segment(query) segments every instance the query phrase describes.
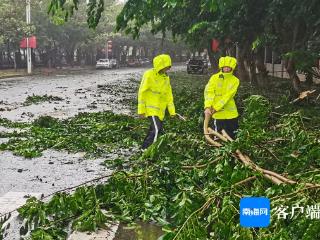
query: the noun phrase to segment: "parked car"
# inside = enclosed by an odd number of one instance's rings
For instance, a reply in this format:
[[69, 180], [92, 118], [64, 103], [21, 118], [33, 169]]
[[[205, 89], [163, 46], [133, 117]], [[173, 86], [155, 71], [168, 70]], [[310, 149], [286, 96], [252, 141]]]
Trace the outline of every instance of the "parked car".
[[147, 58], [144, 58], [140, 59], [140, 62], [142, 66], [147, 66], [151, 64], [151, 61]]
[[207, 74], [208, 72], [208, 61], [203, 59], [189, 59], [187, 62], [187, 72], [188, 74], [193, 73]]
[[113, 69], [114, 68], [118, 68], [119, 66], [117, 59], [110, 59], [110, 61]]
[[141, 65], [141, 61], [140, 63], [139, 59], [129, 59], [127, 62], [127, 66], [132, 67], [140, 67]]
[[96, 64], [96, 69], [111, 69], [112, 67], [112, 65], [109, 59], [99, 59]]

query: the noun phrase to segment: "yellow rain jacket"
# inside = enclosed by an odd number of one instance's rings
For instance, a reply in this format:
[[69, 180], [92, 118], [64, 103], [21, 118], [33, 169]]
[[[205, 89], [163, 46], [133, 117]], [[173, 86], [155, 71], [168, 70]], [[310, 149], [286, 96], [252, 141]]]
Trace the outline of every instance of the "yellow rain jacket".
[[[211, 107], [217, 111], [212, 117], [215, 119], [230, 119], [238, 117], [238, 113], [236, 105], [234, 99], [236, 93], [239, 85], [239, 79], [232, 74], [235, 68], [237, 63], [236, 59], [232, 57], [227, 56], [219, 58], [219, 64], [220, 72], [212, 76], [209, 81], [205, 88], [204, 95], [205, 101], [204, 108], [209, 108]], [[223, 73], [221, 68], [226, 66], [232, 68], [232, 72], [228, 73]]]
[[153, 64], [154, 68], [146, 71], [143, 76], [140, 86], [138, 96], [138, 114], [144, 114], [146, 117], [151, 116], [158, 116], [160, 120], [164, 119], [166, 109], [167, 107], [170, 115], [175, 115], [175, 107], [173, 102], [173, 98], [171, 86], [169, 77], [166, 73], [160, 74], [159, 71], [167, 67], [171, 67], [171, 59], [169, 55], [162, 54], [158, 56], [153, 59]]

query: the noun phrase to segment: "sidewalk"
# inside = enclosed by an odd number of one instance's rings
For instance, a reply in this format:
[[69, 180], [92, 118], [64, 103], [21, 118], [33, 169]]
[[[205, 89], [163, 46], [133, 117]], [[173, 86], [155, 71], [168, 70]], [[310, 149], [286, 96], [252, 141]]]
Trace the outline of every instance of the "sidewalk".
[[16, 77], [25, 76], [26, 74], [25, 70], [21, 69], [19, 69], [16, 71], [13, 69], [7, 69], [5, 70], [0, 70], [0, 79], [10, 78], [12, 77]]
[[[92, 66], [75, 66], [73, 67], [69, 66], [67, 67], [58, 68], [54, 68], [40, 67], [34, 68], [31, 75], [44, 75], [46, 76], [60, 74], [68, 74], [79, 71], [90, 70], [94, 69], [94, 67]], [[26, 69], [16, 69], [18, 70], [12, 69], [2, 69], [4, 70], [0, 70], [0, 79], [5, 79], [9, 78], [18, 77], [28, 76], [27, 71]]]

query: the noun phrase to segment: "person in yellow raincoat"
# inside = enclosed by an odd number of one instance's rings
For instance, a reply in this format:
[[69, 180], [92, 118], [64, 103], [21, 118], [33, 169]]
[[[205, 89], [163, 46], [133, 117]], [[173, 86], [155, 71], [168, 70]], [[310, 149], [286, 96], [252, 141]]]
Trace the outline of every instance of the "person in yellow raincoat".
[[237, 64], [237, 60], [235, 58], [228, 56], [219, 58], [219, 67], [220, 71], [216, 74], [212, 75], [208, 83], [205, 88], [204, 95], [205, 101], [204, 103], [205, 115], [210, 115], [213, 119], [213, 126], [211, 126], [214, 130], [220, 132], [224, 129], [231, 138], [236, 139], [236, 132], [238, 128], [238, 113], [234, 97], [237, 92], [239, 85], [239, 79], [232, 74]]
[[157, 55], [153, 60], [153, 68], [146, 71], [143, 76], [140, 86], [138, 96], [138, 113], [140, 117], [147, 117], [150, 121], [150, 127], [147, 135], [142, 145], [142, 149], [146, 149], [153, 143], [154, 143], [162, 132], [163, 128], [163, 120], [165, 116], [166, 109], [168, 109], [169, 114], [172, 116], [176, 115], [169, 75], [168, 77], [167, 72], [171, 67], [171, 60], [170, 56], [165, 54]]

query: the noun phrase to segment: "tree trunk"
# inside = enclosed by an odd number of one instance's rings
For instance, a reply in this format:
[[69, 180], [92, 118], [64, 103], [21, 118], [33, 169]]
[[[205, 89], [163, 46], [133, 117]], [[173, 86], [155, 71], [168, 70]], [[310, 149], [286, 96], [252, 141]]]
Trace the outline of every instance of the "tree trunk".
[[285, 60], [285, 66], [287, 73], [288, 73], [293, 85], [293, 89], [299, 94], [301, 91], [301, 85], [300, 80], [296, 72], [296, 69], [295, 69], [293, 60], [290, 58]]
[[251, 54], [249, 61], [248, 59], [249, 73], [249, 77], [251, 85], [256, 86], [258, 86], [258, 84], [256, 72], [256, 66], [253, 55], [251, 53], [250, 56]]
[[132, 57], [135, 59], [137, 55], [137, 47], [135, 46], [133, 46], [132, 53]]
[[209, 40], [208, 43], [208, 52], [209, 60], [214, 71], [217, 71], [218, 69], [218, 61], [215, 56], [215, 55], [212, 50], [211, 47], [211, 40]]
[[67, 50], [66, 53], [66, 59], [69, 66], [70, 64], [73, 68], [73, 56], [72, 52]]
[[14, 53], [14, 68], [16, 72], [17, 70], [17, 62], [16, 58], [16, 56], [17, 58], [16, 53]]
[[309, 89], [310, 89], [313, 83], [313, 76], [311, 72], [307, 72], [306, 74], [305, 72], [306, 77], [306, 81], [305, 82], [308, 88]]
[[269, 82], [268, 79], [268, 72], [264, 63], [264, 49], [258, 47], [257, 52], [255, 55], [256, 66], [258, 70], [258, 74], [257, 78], [258, 84], [259, 85], [263, 87], [267, 87]]
[[47, 65], [50, 70], [52, 68], [53, 58], [53, 53], [52, 55], [53, 51], [52, 49], [48, 49], [47, 54]]
[[245, 63], [246, 48], [245, 47], [243, 48], [239, 47], [239, 51], [238, 64], [238, 76], [241, 82], [242, 81], [247, 81], [251, 78], [249, 78], [249, 74], [246, 68]]

